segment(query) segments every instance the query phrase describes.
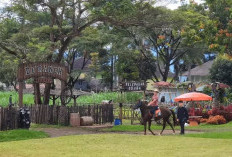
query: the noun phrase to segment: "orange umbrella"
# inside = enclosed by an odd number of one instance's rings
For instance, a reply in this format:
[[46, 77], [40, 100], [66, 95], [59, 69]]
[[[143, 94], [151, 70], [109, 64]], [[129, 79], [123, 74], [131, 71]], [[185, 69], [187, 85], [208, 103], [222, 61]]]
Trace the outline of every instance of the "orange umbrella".
[[196, 92], [189, 92], [191, 93], [186, 93], [179, 96], [174, 99], [175, 102], [182, 101], [208, 101], [212, 100], [212, 97], [209, 96], [205, 94]]

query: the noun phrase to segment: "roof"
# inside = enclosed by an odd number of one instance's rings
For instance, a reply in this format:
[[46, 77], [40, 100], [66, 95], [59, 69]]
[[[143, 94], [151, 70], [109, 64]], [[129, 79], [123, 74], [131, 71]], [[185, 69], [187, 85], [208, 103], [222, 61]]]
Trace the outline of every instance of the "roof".
[[74, 61], [73, 68], [76, 70], [81, 70], [85, 71], [89, 69], [88, 68], [89, 64], [91, 64], [91, 60], [83, 57], [81, 57], [79, 58]]
[[[209, 61], [192, 69], [190, 71], [191, 76], [208, 76], [210, 71], [211, 66], [212, 68], [213, 61], [214, 60], [210, 61]], [[183, 73], [182, 76], [188, 76], [188, 73], [190, 72], [187, 71]]]

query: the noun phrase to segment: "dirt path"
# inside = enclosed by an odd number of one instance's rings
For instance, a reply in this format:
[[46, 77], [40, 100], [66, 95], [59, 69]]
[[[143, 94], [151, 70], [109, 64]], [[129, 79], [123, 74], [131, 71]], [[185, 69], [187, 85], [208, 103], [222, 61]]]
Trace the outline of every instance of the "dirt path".
[[[108, 128], [113, 126], [91, 126], [89, 127], [71, 127], [53, 128], [33, 128], [32, 130], [42, 131], [47, 133], [50, 137], [55, 137], [71, 135], [75, 135], [92, 134], [110, 134], [114, 133], [119, 134], [130, 134], [143, 135], [143, 132], [112, 132], [102, 131], [103, 128]], [[172, 130], [164, 130], [163, 135], [173, 135], [173, 134]], [[202, 133], [199, 131], [188, 131], [190, 130], [186, 131], [186, 134], [191, 133]], [[160, 132], [160, 130], [158, 130], [153, 131], [157, 136]], [[176, 134], [178, 134], [181, 132], [178, 130], [176, 130]], [[147, 135], [151, 135], [152, 134], [148, 131], [147, 130]]]

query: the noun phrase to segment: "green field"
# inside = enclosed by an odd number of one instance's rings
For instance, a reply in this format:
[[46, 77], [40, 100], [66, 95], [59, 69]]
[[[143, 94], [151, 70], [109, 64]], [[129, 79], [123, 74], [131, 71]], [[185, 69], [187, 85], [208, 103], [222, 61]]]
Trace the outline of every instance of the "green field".
[[55, 138], [39, 139], [22, 141], [8, 142], [4, 142], [0, 143], [0, 157], [39, 157], [37, 156], [45, 157], [114, 157], [121, 157], [153, 156], [157, 157], [162, 156], [162, 157], [175, 156], [185, 156], [194, 157], [199, 156], [204, 157], [226, 157], [231, 156], [232, 152], [231, 146], [232, 144], [232, 140], [212, 139], [196, 138], [176, 136], [152, 136], [117, 134], [99, 134], [95, 135], [67, 136]]
[[13, 141], [25, 140], [32, 139], [45, 138], [49, 136], [45, 133], [40, 131], [36, 131], [28, 130], [19, 129], [17, 130], [1, 131], [0, 132], [0, 142]]
[[[208, 132], [221, 132], [232, 131], [232, 122], [228, 122], [230, 123], [220, 125], [202, 124], [201, 124], [198, 126], [190, 126], [184, 128], [187, 130], [192, 130]], [[144, 130], [144, 126], [142, 125], [128, 125], [128, 121], [125, 121], [126, 124], [125, 125], [123, 120], [123, 125], [113, 126], [113, 127], [108, 129], [104, 129], [104, 131], [108, 131], [115, 132], [119, 131], [120, 132], [139, 132]], [[151, 128], [153, 130], [160, 130], [162, 129], [162, 125], [155, 125], [153, 121], [152, 123]], [[180, 127], [176, 125], [175, 130], [180, 130]], [[172, 128], [168, 125], [166, 125], [166, 129], [170, 129]]]
[[[9, 103], [9, 98], [11, 94], [12, 96], [12, 103], [14, 104], [18, 104], [18, 93], [16, 92], [0, 92], [0, 106], [7, 106]], [[29, 104], [33, 104], [34, 102], [34, 96], [31, 94], [24, 94], [23, 103], [29, 105]]]
[[[143, 97], [142, 93], [131, 92], [123, 93], [122, 96], [120, 92], [109, 92], [107, 93], [99, 93], [90, 95], [82, 96], [78, 97], [77, 102], [79, 104], [88, 104], [101, 103], [103, 99], [104, 100], [113, 100], [114, 103], [120, 103], [118, 102], [129, 103], [133, 103], [142, 98]], [[9, 103], [9, 98], [11, 94], [12, 96], [12, 101], [14, 104], [18, 104], [18, 93], [16, 92], [0, 92], [0, 106], [7, 106]], [[23, 99], [23, 103], [27, 105], [34, 104], [34, 96], [31, 94], [24, 94]], [[55, 103], [60, 104], [60, 99], [57, 99]], [[73, 104], [73, 99], [70, 104], [70, 105]], [[52, 100], [50, 100], [50, 104], [52, 104]]]

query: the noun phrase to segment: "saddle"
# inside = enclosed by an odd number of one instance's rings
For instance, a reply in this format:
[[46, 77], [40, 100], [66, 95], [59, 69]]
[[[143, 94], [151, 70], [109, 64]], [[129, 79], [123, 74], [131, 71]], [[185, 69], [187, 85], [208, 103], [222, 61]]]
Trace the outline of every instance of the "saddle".
[[156, 113], [154, 113], [151, 111], [150, 110], [150, 115], [156, 114], [155, 115], [156, 118], [160, 116], [161, 116], [161, 110], [159, 109], [154, 112]]
[[159, 109], [155, 111], [155, 117], [161, 116], [161, 110]]

